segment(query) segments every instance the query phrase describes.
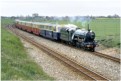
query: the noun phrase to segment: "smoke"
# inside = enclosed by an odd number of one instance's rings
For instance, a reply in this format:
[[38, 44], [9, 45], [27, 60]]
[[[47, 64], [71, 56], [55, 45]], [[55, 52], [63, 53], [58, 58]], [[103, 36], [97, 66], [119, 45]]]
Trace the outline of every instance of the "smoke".
[[82, 17], [77, 21], [81, 22], [82, 27], [88, 27], [86, 26], [90, 23], [91, 19], [90, 17]]
[[88, 27], [86, 26], [90, 23], [91, 19], [89, 16], [78, 16], [74, 17], [70, 17], [70, 21], [73, 22], [79, 22], [80, 23], [82, 27]]

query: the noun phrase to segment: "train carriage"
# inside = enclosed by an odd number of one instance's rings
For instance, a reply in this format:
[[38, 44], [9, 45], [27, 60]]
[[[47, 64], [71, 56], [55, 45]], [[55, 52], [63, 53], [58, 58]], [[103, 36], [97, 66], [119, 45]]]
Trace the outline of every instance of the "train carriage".
[[41, 30], [40, 35], [44, 37], [56, 40], [59, 40], [60, 38], [59, 25], [54, 24], [42, 23], [41, 26]]
[[52, 28], [53, 30], [53, 25], [51, 24], [46, 24], [45, 29], [46, 33], [45, 31], [45, 36], [48, 38], [53, 39], [53, 32]]
[[44, 26], [44, 28], [42, 29], [45, 34], [45, 37], [48, 38], [53, 39], [53, 32], [52, 28], [53, 30], [53, 25], [51, 24], [45, 23]]
[[53, 39], [56, 40], [60, 40], [60, 32], [57, 32], [53, 31]]
[[25, 21], [21, 21], [20, 24], [20, 26], [22, 30], [26, 30], [26, 26], [24, 25], [26, 25]]
[[20, 29], [22, 28], [21, 23], [21, 21], [17, 20], [16, 19], [16, 23], [15, 26]]
[[32, 32], [32, 22], [26, 22], [26, 31], [28, 32]]
[[60, 29], [64, 26], [60, 25], [56, 25], [53, 29], [53, 39], [56, 40], [60, 40]]
[[41, 31], [40, 34], [41, 36], [45, 37], [46, 35], [45, 24], [41, 24], [40, 27], [41, 30], [39, 31]]
[[19, 27], [21, 30], [22, 28], [22, 22], [20, 20], [18, 28]]
[[19, 20], [16, 20], [15, 23], [15, 27], [18, 28], [19, 26], [18, 27], [19, 23]]
[[32, 32], [36, 35], [40, 35], [40, 31], [41, 33], [40, 28], [40, 24], [36, 22], [32, 24]]
[[17, 20], [15, 25], [16, 27], [21, 29], [24, 30], [29, 31], [27, 32], [32, 32], [37, 35], [41, 35], [41, 36], [55, 40], [59, 40], [64, 41], [68, 43], [84, 49], [87, 49], [91, 51], [95, 51], [96, 43], [94, 39], [95, 39], [95, 33], [91, 31], [90, 31], [89, 27], [88, 30], [80, 29], [76, 26], [72, 24], [62, 25], [53, 24], [45, 23], [33, 22], [21, 21]]

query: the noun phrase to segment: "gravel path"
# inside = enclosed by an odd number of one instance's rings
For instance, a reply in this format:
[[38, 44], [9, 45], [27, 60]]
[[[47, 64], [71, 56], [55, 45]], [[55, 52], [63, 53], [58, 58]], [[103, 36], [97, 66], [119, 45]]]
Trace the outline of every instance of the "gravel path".
[[120, 64], [118, 63], [116, 63], [107, 59], [99, 57], [89, 53], [79, 50], [74, 49], [65, 45], [60, 44], [53, 41], [49, 40], [39, 37], [36, 36], [31, 34], [31, 35], [25, 32], [21, 31], [21, 33], [23, 33], [27, 35], [29, 37], [35, 40], [40, 43], [42, 43], [46, 45], [47, 45], [47, 46], [59, 51], [60, 52], [61, 52], [65, 55], [71, 58], [77, 62], [84, 65], [85, 66], [105, 76], [111, 79], [112, 80], [119, 80], [120, 78]]
[[22, 39], [21, 38], [22, 43], [23, 43], [25, 48], [27, 51], [29, 55], [37, 64], [41, 66], [46, 73], [53, 77], [57, 80], [79, 80], [77, 81], [81, 80], [85, 80], [87, 78], [83, 75], [80, 75], [75, 72], [74, 72], [70, 69], [65, 66], [56, 60], [49, 56], [45, 53], [31, 44], [27, 42]]

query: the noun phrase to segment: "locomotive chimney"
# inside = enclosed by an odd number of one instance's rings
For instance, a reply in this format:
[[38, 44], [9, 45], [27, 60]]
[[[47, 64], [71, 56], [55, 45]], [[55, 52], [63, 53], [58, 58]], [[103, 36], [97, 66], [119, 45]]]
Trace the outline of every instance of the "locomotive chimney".
[[88, 32], [90, 30], [89, 27], [89, 22], [88, 25]]

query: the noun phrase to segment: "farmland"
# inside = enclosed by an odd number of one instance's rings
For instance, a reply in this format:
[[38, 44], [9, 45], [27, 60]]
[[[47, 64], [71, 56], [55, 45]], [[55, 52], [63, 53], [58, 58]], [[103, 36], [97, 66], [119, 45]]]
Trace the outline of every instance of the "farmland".
[[111, 18], [113, 19], [100, 19], [92, 20], [90, 24], [90, 28], [96, 33], [96, 39], [100, 41], [99, 42], [108, 47], [119, 47], [120, 45], [120, 19], [115, 19]]
[[[94, 18], [96, 19], [91, 19], [91, 21], [89, 23], [90, 29], [94, 31], [96, 35], [96, 41], [101, 44], [105, 46], [106, 47], [110, 47], [108, 48], [113, 47], [118, 47], [119, 49], [120, 45], [120, 18]], [[47, 23], [48, 21], [48, 23], [61, 24], [74, 24], [78, 26], [80, 28], [86, 28], [87, 30], [87, 21], [84, 25], [84, 23], [80, 21], [72, 21], [68, 19], [67, 20], [61, 19], [62, 20], [56, 19], [57, 20], [52, 19], [49, 19], [36, 17], [35, 18], [21, 19], [22, 20], [28, 21], [43, 22]]]
[[[95, 18], [97, 19], [92, 19], [89, 23], [90, 29], [94, 31], [96, 35], [96, 41], [97, 41], [103, 45], [107, 47], [120, 47], [120, 19], [118, 18]], [[73, 22], [61, 20], [62, 21], [56, 21], [60, 24], [68, 24], [69, 23], [74, 24], [81, 28], [86, 28], [87, 30], [87, 24], [86, 22], [84, 27], [83, 24], [82, 26], [83, 22], [77, 22], [75, 21]], [[53, 22], [52, 20], [51, 22]]]
[[13, 20], [11, 19], [5, 18], [7, 19], [2, 19], [1, 22], [2, 22], [1, 25], [2, 23], [1, 31], [2, 35], [1, 36], [1, 79], [4, 80], [36, 80], [34, 79], [39, 80], [53, 80], [53, 78], [49, 76], [44, 72], [42, 68], [33, 61], [30, 56], [27, 55], [27, 53], [24, 48], [19, 38], [17, 37], [12, 33], [6, 30], [5, 28], [8, 24], [12, 24], [13, 22]]
[[[95, 18], [97, 19], [92, 19], [89, 23], [90, 29], [94, 31], [96, 35], [96, 41], [97, 41], [101, 44], [107, 47], [120, 47], [120, 19], [118, 18]], [[76, 25], [81, 28], [86, 28], [87, 30], [87, 24], [86, 22], [84, 27], [83, 24], [82, 26], [83, 22], [77, 22], [73, 21], [75, 22], [63, 21], [59, 21], [60, 24], [64, 24], [71, 23]]]

